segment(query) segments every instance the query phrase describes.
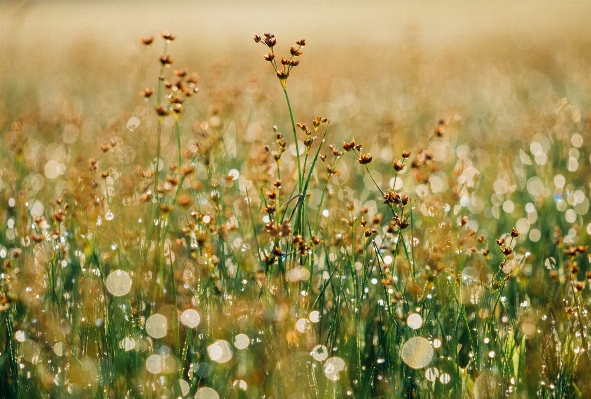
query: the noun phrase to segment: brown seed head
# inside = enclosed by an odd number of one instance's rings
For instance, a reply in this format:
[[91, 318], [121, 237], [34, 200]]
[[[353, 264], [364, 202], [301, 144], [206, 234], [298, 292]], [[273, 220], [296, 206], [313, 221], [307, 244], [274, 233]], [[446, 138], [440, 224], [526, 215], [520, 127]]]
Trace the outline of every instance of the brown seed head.
[[302, 47], [306, 45], [306, 43], [305, 39], [301, 39], [301, 40], [296, 41], [296, 44]]
[[154, 40], [154, 36], [151, 36], [147, 38], [141, 38], [141, 42], [145, 45], [147, 46], [152, 44]]
[[406, 166], [403, 162], [399, 160], [395, 160], [394, 162], [393, 160], [393, 167], [396, 172], [399, 172], [403, 170]]
[[181, 77], [181, 78], [186, 76], [188, 72], [187, 69], [188, 68], [184, 68], [180, 70], [174, 70], [174, 75], [178, 76], [176, 77]]
[[273, 47], [277, 44], [277, 40], [275, 36], [271, 33], [264, 33], [265, 38], [264, 39], [264, 43], [269, 47]]
[[146, 87], [140, 94], [145, 98], [150, 98], [154, 91], [151, 89]]
[[170, 55], [165, 55], [161, 54], [160, 57], [160, 61], [163, 66], [168, 66], [174, 63], [174, 60], [171, 59]]
[[255, 42], [255, 43], [259, 43], [261, 40], [261, 36], [260, 36], [256, 34], [254, 34], [254, 38], [253, 38]]
[[301, 56], [304, 53], [298, 49], [294, 46], [291, 46], [290, 50], [290, 54], [295, 57]]
[[275, 54], [271, 53], [266, 53], [263, 57], [265, 60], [270, 62], [274, 60], [275, 58]]
[[370, 164], [373, 158], [369, 153], [365, 154], [361, 154], [357, 160], [361, 165], [365, 165]]
[[155, 107], [155, 110], [158, 116], [163, 117], [169, 115], [170, 112], [169, 111], [165, 106], [160, 105]]
[[176, 38], [176, 36], [174, 36], [168, 31], [163, 31], [162, 30], [161, 35], [164, 40], [170, 41], [174, 41]]
[[402, 158], [407, 159], [411, 156], [412, 152], [413, 151], [406, 151], [402, 153]]

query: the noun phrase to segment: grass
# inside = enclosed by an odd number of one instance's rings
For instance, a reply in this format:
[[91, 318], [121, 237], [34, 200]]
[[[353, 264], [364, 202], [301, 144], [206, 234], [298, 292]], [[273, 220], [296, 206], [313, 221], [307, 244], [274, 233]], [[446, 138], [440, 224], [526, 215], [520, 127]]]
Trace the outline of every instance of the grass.
[[[589, 88], [591, 79], [573, 65], [588, 56], [584, 40], [561, 61], [572, 68], [559, 76], [533, 68], [546, 54], [532, 52], [530, 61], [510, 69], [500, 62], [485, 69], [462, 65], [451, 59], [427, 63], [418, 50], [409, 48], [407, 61], [400, 61], [396, 83], [351, 73], [341, 89], [305, 74], [302, 39], [281, 59], [274, 35], [255, 36], [255, 50], [265, 46], [265, 58], [245, 83], [222, 66], [200, 76], [184, 69], [173, 69], [175, 37], [164, 31], [161, 38], [142, 39], [134, 72], [126, 76], [131, 90], [119, 78], [82, 88], [28, 87], [17, 79], [3, 81], [12, 97], [4, 94], [0, 127], [5, 141], [0, 150], [0, 258], [0, 396], [8, 398], [88, 397], [303, 398], [484, 398], [505, 397], [580, 398], [591, 396], [589, 346], [589, 262], [588, 181], [589, 98], [575, 90], [573, 99], [562, 98], [556, 86]], [[334, 115], [303, 112], [314, 93]], [[31, 92], [36, 93], [32, 105], [22, 105]], [[464, 71], [456, 81], [449, 71]]]

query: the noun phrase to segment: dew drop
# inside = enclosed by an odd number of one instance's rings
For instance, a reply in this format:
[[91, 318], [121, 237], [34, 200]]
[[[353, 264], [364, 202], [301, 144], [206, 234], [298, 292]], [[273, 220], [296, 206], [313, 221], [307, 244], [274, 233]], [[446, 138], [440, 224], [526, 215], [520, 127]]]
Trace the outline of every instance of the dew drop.
[[403, 346], [401, 356], [403, 361], [410, 367], [414, 369], [419, 369], [428, 365], [431, 361], [433, 357], [434, 351], [432, 346], [428, 340], [422, 337], [414, 337], [405, 342]]
[[146, 361], [146, 368], [150, 373], [154, 374], [158, 374], [162, 372], [162, 359], [160, 355], [155, 354], [150, 356], [149, 356], [147, 360]]
[[219, 399], [219, 395], [218, 394], [214, 389], [207, 387], [203, 387], [199, 389], [198, 389], [194, 397], [196, 399]]
[[208, 354], [211, 360], [220, 363], [225, 363], [231, 360], [233, 355], [230, 344], [224, 340], [218, 340], [212, 344], [207, 348]]
[[437, 368], [433, 367], [432, 368], [428, 368], [425, 372], [425, 378], [429, 381], [434, 383], [439, 376], [439, 371]]
[[338, 357], [330, 357], [325, 363], [324, 368], [324, 372], [327, 378], [333, 381], [337, 381], [340, 377], [339, 376], [340, 371], [344, 370], [345, 366], [344, 360]]
[[235, 382], [234, 380], [233, 387], [234, 387], [238, 388], [244, 391], [246, 391], [248, 386], [246, 382], [243, 380], [236, 380]]
[[38, 362], [39, 358], [40, 352], [39, 346], [33, 341], [29, 339], [25, 339], [21, 344], [20, 348], [22, 357], [27, 361], [34, 364]]
[[179, 379], [178, 382], [181, 394], [184, 396], [188, 395], [188, 394], [190, 390], [190, 386], [188, 382], [182, 379]]
[[15, 332], [15, 339], [19, 342], [24, 342], [26, 338], [25, 336], [25, 332], [21, 330], [19, 330]]
[[196, 310], [192, 309], [187, 309], [182, 313], [181, 318], [180, 320], [182, 324], [189, 328], [195, 328], [199, 325], [200, 321], [200, 316], [199, 314]]
[[423, 321], [422, 317], [418, 314], [417, 313], [413, 313], [408, 316], [407, 320], [407, 324], [410, 328], [415, 330], [421, 328]]
[[129, 293], [132, 285], [132, 281], [128, 273], [124, 271], [120, 270], [115, 270], [110, 273], [106, 279], [105, 284], [108, 291], [113, 295], [117, 297], [123, 296]]
[[238, 334], [235, 338], [234, 342], [234, 346], [238, 349], [241, 350], [245, 349], [249, 346], [250, 342], [250, 338], [245, 334]]
[[146, 332], [153, 338], [162, 338], [166, 335], [168, 322], [165, 316], [159, 314], [155, 314], [151, 316], [146, 320]]
[[310, 329], [310, 324], [308, 320], [304, 318], [300, 318], [296, 323], [296, 330], [301, 333], [303, 333]]
[[318, 323], [320, 319], [320, 312], [318, 311], [313, 311], [309, 314], [308, 319], [313, 323]]
[[322, 345], [316, 345], [312, 350], [311, 354], [314, 359], [318, 361], [323, 361], [327, 359], [328, 355], [328, 350], [326, 346]]

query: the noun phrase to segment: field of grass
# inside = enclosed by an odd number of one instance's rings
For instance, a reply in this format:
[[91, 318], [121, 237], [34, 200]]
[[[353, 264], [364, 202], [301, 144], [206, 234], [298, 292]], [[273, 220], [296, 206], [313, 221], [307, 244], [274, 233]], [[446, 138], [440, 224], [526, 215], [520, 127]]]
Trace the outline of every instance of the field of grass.
[[[0, 32], [9, 38], [0, 49], [0, 398], [269, 398], [278, 399], [371, 398], [591, 398], [589, 338], [591, 327], [590, 201], [591, 191], [591, 29], [576, 18], [578, 9], [550, 8], [528, 14], [527, 8], [507, 7], [531, 25], [518, 29], [517, 16], [503, 29], [489, 29], [482, 16], [455, 16], [459, 22], [441, 34], [424, 34], [437, 12], [391, 31], [395, 38], [369, 32], [372, 21], [381, 26], [399, 5], [409, 16], [421, 10], [402, 3], [356, 16], [367, 24], [335, 41], [312, 36], [328, 34], [321, 29], [266, 21], [285, 35], [264, 34], [266, 14], [262, 11], [255, 36], [234, 24], [227, 36], [200, 38], [188, 30], [148, 31], [141, 39], [132, 28], [104, 34], [84, 36], [84, 18], [76, 19], [66, 42], [58, 44], [55, 30], [46, 37], [34, 32], [56, 23], [47, 4], [29, 10], [16, 6], [0, 15]], [[350, 14], [338, 9], [326, 25], [339, 29], [335, 18]], [[101, 8], [101, 22], [119, 24]], [[489, 18], [502, 26], [507, 10]], [[207, 28], [217, 33], [214, 19]]]

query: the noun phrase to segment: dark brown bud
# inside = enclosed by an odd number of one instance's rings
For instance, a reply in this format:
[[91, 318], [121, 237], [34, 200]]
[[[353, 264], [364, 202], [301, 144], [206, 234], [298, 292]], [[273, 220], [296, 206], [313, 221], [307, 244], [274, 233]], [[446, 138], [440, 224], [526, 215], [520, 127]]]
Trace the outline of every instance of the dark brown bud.
[[158, 116], [163, 117], [169, 115], [169, 110], [165, 107], [161, 105], [155, 107], [155, 110]]
[[147, 46], [152, 44], [154, 40], [154, 36], [151, 36], [147, 38], [141, 38], [141, 41], [144, 45], [148, 45]]
[[280, 80], [284, 80], [288, 78], [289, 74], [284, 70], [280, 70], [277, 72], [277, 76]]
[[356, 145], [354, 138], [350, 143], [344, 142], [343, 147], [344, 151], [347, 152], [348, 152], [354, 149]]
[[361, 165], [365, 165], [370, 164], [373, 158], [370, 154], [361, 154], [357, 160]]
[[184, 68], [180, 70], [174, 70], [174, 75], [181, 78], [186, 76], [188, 72], [187, 69], [188, 68]]
[[270, 62], [274, 60], [275, 58], [275, 54], [271, 53], [268, 53], [263, 56], [263, 57], [265, 60]]
[[276, 36], [270, 33], [264, 33], [265, 38], [264, 39], [264, 43], [269, 47], [274, 47], [277, 43], [277, 41]]
[[304, 53], [294, 46], [291, 46], [290, 50], [290, 54], [295, 57], [300, 56]]
[[395, 160], [394, 162], [393, 160], [393, 167], [396, 172], [399, 172], [403, 170], [406, 166], [403, 162], [399, 160]]
[[260, 36], [256, 34], [254, 34], [254, 39], [255, 43], [259, 43], [261, 40], [261, 36]]
[[501, 250], [504, 255], [507, 256], [511, 254], [512, 254], [513, 250], [511, 248], [507, 247], [503, 247]]
[[174, 63], [175, 62], [171, 59], [170, 55], [167, 55], [165, 56], [161, 54], [160, 59], [161, 64], [164, 66], [168, 66]]
[[168, 41], [174, 41], [176, 38], [176, 36], [174, 36], [168, 31], [162, 31], [161, 34], [162, 38]]
[[304, 46], [306, 45], [305, 39], [301, 39], [301, 40], [296, 41], [296, 44], [303, 47]]
[[151, 89], [146, 87], [140, 94], [144, 97], [146, 98], [150, 98], [154, 91]]

